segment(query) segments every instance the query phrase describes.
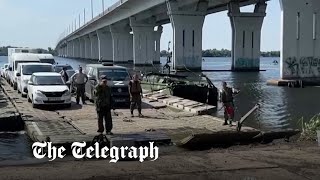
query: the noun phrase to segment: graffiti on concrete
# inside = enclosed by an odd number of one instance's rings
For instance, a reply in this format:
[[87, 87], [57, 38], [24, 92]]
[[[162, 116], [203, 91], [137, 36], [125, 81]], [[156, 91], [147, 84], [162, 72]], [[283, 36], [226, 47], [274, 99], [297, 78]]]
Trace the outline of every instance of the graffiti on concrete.
[[259, 68], [260, 64], [260, 60], [258, 59], [241, 58], [240, 58], [236, 60], [235, 65], [236, 68], [241, 68], [239, 69], [246, 68], [250, 68], [248, 69], [255, 68]]
[[285, 71], [284, 71], [286, 75], [300, 77], [312, 77], [319, 76], [320, 74], [320, 58], [308, 57], [304, 57], [298, 58], [294, 57], [290, 57], [285, 60], [284, 65]]

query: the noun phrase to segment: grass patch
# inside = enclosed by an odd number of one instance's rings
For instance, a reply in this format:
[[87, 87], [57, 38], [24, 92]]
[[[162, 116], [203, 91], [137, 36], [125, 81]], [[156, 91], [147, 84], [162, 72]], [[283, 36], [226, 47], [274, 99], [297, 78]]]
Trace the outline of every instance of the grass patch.
[[317, 131], [320, 131], [320, 114], [317, 115], [316, 115], [308, 122], [304, 123], [303, 117], [300, 121], [302, 124], [302, 131], [300, 139], [302, 140], [317, 141]]

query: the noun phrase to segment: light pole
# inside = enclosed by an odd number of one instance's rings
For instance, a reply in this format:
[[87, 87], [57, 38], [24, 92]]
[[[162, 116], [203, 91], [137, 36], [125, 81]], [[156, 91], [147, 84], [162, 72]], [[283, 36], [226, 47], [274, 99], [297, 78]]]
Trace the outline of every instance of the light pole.
[[84, 23], [82, 24], [85, 24], [86, 18], [86, 11], [84, 7]]
[[104, 5], [104, 0], [102, 0], [102, 14], [104, 15], [105, 8]]
[[93, 0], [91, 0], [91, 8], [92, 18], [93, 20]]
[[81, 14], [79, 14], [79, 29], [81, 26], [81, 21], [80, 23], [81, 19], [80, 21], [81, 17]]

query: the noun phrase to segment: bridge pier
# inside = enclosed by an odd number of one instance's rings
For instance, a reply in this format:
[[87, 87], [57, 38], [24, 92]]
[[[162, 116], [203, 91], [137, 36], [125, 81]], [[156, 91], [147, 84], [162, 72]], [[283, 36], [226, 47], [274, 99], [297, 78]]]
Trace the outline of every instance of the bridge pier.
[[110, 31], [112, 36], [113, 50], [113, 59], [114, 63], [127, 63], [131, 61], [133, 61], [133, 38], [131, 34], [130, 33], [131, 30], [128, 24], [123, 24], [119, 25], [111, 25], [110, 27]]
[[191, 69], [196, 70], [201, 70], [202, 66], [202, 30], [204, 21], [208, 6], [208, 1], [199, 0], [197, 3], [185, 9], [180, 9], [179, 2], [177, 1], [167, 1], [168, 13], [173, 29], [173, 65], [174, 69], [179, 70]]
[[72, 45], [70, 41], [68, 41], [67, 44], [67, 56], [66, 57], [70, 58], [72, 54]]
[[130, 25], [132, 29], [133, 35], [133, 55], [134, 65], [139, 66], [148, 66], [152, 65], [155, 57], [154, 58], [155, 48], [155, 42], [154, 33], [155, 21], [147, 19], [146, 22], [140, 22], [136, 21], [135, 17], [130, 17]]
[[280, 64], [281, 70], [281, 79], [296, 79], [310, 81], [320, 81], [320, 0], [307, 0], [303, 1], [299, 0], [280, 0], [281, 10], [282, 10], [281, 41], [281, 60]]
[[163, 31], [163, 27], [162, 26], [158, 26], [157, 32], [156, 30], [154, 33], [155, 42], [156, 46], [155, 48], [154, 57], [153, 64], [160, 64], [160, 44], [161, 36]]
[[79, 39], [80, 48], [79, 57], [81, 59], [85, 59], [86, 55], [85, 54], [86, 50], [85, 45], [85, 38], [81, 37]]
[[113, 61], [113, 51], [112, 38], [110, 30], [105, 28], [106, 29], [97, 30], [98, 41], [99, 53], [99, 59], [101, 59], [103, 61]]
[[89, 35], [91, 46], [91, 57], [90, 59], [94, 60], [98, 60], [99, 58], [99, 50], [98, 37], [96, 33], [93, 33], [89, 34]]
[[87, 36], [84, 36], [85, 46], [85, 59], [91, 59], [91, 43], [89, 35], [85, 35]]
[[74, 39], [74, 58], [80, 58], [80, 39], [78, 38], [76, 39]]
[[250, 13], [246, 12], [240, 12], [240, 7], [238, 2], [231, 2], [228, 6], [229, 11], [228, 16], [229, 14], [232, 30], [232, 65], [231, 69], [234, 71], [260, 71], [260, 58], [261, 30], [264, 18], [267, 14], [265, 13], [267, 5], [265, 1], [262, 0], [255, 5], [254, 12]]

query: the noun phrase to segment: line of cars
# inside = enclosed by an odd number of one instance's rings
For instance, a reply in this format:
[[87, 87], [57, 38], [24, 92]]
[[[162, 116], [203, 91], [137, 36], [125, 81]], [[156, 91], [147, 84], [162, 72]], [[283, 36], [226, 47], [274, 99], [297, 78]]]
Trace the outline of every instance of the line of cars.
[[[71, 92], [75, 89], [70, 78], [77, 72], [69, 65], [56, 64], [52, 55], [44, 54], [37, 54], [26, 50], [16, 49], [15, 50], [9, 49], [8, 64], [3, 67], [4, 71], [3, 76], [14, 89], [21, 93], [22, 97], [27, 97], [29, 102], [31, 102], [34, 108], [40, 105], [63, 105], [67, 107], [71, 107]], [[114, 102], [128, 105], [130, 102], [130, 97], [128, 88], [131, 76], [127, 68], [120, 66], [115, 66], [112, 64], [103, 63], [101, 64], [87, 64], [84, 73], [86, 73], [88, 77], [88, 81], [85, 86], [85, 95], [89, 100], [94, 101], [95, 99], [95, 86], [100, 83], [100, 77], [103, 75], [107, 76], [108, 80], [108, 86], [111, 88]], [[69, 78], [68, 82], [65, 83], [60, 73], [63, 69], [65, 68]]]
[[[23, 48], [8, 48], [8, 63], [1, 70], [1, 76], [6, 79], [8, 83], [24, 97], [28, 98], [28, 101], [32, 103], [33, 107], [36, 107], [42, 105], [63, 105], [67, 107], [71, 107], [71, 93], [66, 83], [63, 79], [60, 73], [63, 67], [69, 68], [69, 71], [72, 71], [72, 67], [68, 65], [59, 65], [55, 64], [54, 57], [50, 54], [38, 54], [31, 49]], [[70, 78], [71, 76], [74, 74], [70, 74]]]

